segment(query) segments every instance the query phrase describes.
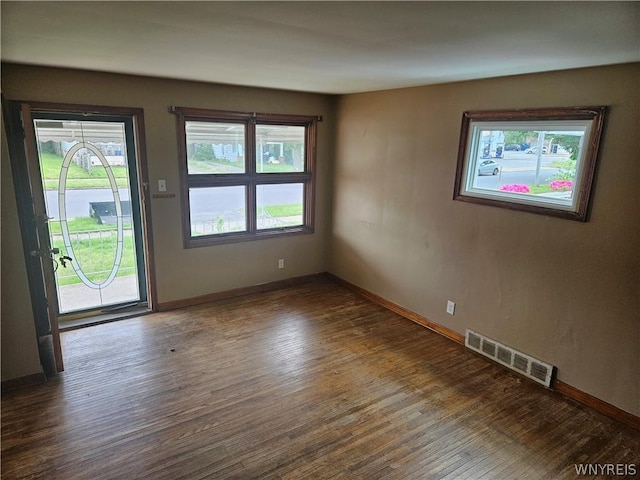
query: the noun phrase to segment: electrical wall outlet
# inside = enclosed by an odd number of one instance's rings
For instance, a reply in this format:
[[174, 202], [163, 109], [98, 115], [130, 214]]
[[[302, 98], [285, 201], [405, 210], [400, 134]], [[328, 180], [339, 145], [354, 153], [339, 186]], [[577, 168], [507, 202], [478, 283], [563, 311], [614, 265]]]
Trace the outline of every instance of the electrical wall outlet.
[[449, 300], [447, 303], [446, 312], [451, 315], [454, 315], [455, 309], [455, 302]]
[[285, 265], [285, 263], [284, 259], [279, 259], [278, 262], [278, 267], [279, 269], [283, 269]]

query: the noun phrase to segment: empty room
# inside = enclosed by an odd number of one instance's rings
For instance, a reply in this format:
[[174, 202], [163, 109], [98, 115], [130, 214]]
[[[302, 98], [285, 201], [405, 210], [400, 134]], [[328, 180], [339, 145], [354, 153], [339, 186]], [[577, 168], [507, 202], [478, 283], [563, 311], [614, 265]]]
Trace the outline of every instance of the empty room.
[[640, 125], [640, 2], [375, 2], [5, 1], [1, 2], [2, 188], [1, 370], [2, 376], [1, 474], [3, 479], [480, 479], [638, 478], [640, 467], [640, 201], [634, 196]]

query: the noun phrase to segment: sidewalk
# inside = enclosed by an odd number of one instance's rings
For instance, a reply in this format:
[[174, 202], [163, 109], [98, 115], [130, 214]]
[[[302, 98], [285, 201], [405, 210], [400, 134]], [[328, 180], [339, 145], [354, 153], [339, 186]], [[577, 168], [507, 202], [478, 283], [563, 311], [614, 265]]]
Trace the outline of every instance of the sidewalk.
[[137, 278], [134, 274], [130, 276], [120, 277], [115, 278], [107, 287], [99, 289], [93, 289], [81, 283], [79, 284], [67, 285], [58, 287], [59, 295], [59, 309], [61, 314], [70, 313], [77, 310], [82, 310], [105, 307], [109, 305], [137, 301], [139, 297]]

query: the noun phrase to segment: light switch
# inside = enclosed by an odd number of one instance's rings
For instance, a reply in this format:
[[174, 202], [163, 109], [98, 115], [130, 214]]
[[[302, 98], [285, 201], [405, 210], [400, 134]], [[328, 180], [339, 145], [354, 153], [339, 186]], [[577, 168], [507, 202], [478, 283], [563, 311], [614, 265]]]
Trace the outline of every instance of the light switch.
[[455, 309], [455, 302], [449, 300], [447, 303], [446, 312], [451, 315], [454, 315]]
[[167, 188], [166, 184], [166, 180], [162, 179], [159, 179], [158, 182], [158, 191], [161, 192], [166, 192]]

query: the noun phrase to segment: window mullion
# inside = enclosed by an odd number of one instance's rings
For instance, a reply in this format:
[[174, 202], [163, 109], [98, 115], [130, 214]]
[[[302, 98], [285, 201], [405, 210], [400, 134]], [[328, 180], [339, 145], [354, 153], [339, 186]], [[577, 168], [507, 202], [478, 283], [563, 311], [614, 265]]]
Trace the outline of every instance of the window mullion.
[[277, 184], [296, 183], [304, 183], [308, 181], [311, 177], [311, 175], [306, 173], [279, 173], [277, 174], [256, 174], [256, 183], [259, 185]]
[[187, 186], [190, 188], [196, 188], [220, 186], [237, 186], [246, 184], [246, 175], [187, 175]]
[[245, 128], [246, 134], [245, 140], [246, 144], [247, 160], [246, 171], [248, 175], [253, 176], [256, 174], [256, 140], [255, 136], [256, 130], [256, 123], [254, 119], [248, 120]]
[[257, 229], [257, 223], [256, 200], [256, 183], [252, 178], [247, 185], [246, 199], [247, 203], [247, 230], [251, 233], [255, 233]]
[[256, 187], [256, 134], [256, 122], [254, 117], [247, 122], [246, 129], [246, 149], [247, 153], [246, 168], [248, 178], [246, 195], [247, 207], [247, 228], [250, 233], [255, 233], [257, 229]]

